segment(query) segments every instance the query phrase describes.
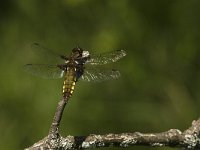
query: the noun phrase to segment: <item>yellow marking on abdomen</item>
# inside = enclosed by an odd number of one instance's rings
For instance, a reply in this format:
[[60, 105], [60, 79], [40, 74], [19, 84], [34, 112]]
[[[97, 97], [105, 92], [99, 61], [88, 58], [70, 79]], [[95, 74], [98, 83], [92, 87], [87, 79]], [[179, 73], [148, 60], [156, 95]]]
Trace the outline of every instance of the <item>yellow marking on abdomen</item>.
[[74, 90], [75, 85], [77, 80], [76, 78], [75, 71], [76, 73], [76, 68], [68, 68], [66, 72], [64, 77], [63, 92], [63, 96], [71, 96]]

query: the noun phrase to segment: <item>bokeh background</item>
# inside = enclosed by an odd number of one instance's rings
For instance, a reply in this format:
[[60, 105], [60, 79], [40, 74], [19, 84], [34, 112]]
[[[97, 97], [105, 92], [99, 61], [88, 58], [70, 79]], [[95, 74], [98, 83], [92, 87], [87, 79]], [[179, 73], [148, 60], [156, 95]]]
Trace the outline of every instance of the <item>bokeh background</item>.
[[[104, 134], [109, 133], [116, 133], [140, 131], [141, 132], [160, 132], [165, 131], [171, 128], [176, 128], [183, 130], [190, 126], [191, 121], [200, 117], [200, 40], [200, 0], [140, 0], [62, 0], [58, 1], [50, 0], [2, 0], [0, 7], [0, 129], [0, 150], [23, 149], [30, 146], [47, 135], [57, 104], [61, 96], [62, 84], [63, 80], [46, 80], [29, 75], [22, 70], [22, 66], [27, 63], [36, 62], [36, 57], [31, 51], [30, 45], [35, 42], [42, 44], [58, 53], [62, 52], [68, 53], [77, 45], [93, 53], [101, 53], [119, 49], [125, 49], [127, 53], [126, 57], [116, 64], [122, 75], [118, 80], [110, 81], [96, 84], [83, 82], [78, 82], [73, 95], [65, 110], [61, 125], [61, 132], [62, 136], [73, 135]], [[171, 149], [169, 148], [151, 148], [138, 146], [127, 149]], [[110, 150], [115, 148], [105, 148]]]

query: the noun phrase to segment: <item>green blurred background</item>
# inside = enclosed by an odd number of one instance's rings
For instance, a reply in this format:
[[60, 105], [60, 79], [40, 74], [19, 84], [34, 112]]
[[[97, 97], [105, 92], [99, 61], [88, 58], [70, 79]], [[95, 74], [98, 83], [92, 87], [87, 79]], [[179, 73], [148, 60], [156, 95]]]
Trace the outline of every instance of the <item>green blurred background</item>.
[[[26, 73], [21, 69], [24, 64], [34, 62], [36, 58], [31, 51], [30, 45], [35, 42], [41, 43], [47, 47], [53, 49], [57, 52], [70, 52], [77, 44], [84, 49], [94, 53], [100, 53], [124, 48], [127, 52], [127, 56], [117, 64], [122, 76], [117, 80], [110, 81], [96, 84], [83, 82], [78, 82], [73, 95], [65, 110], [61, 125], [61, 133], [63, 136], [72, 135], [79, 135], [116, 133], [140, 131], [141, 132], [158, 132], [165, 131], [171, 128], [177, 128], [183, 130], [190, 126], [192, 120], [197, 119], [200, 115], [199, 107], [200, 103], [200, 5], [200, 0], [140, 0], [62, 0], [58, 1], [50, 0], [2, 0], [0, 7], [0, 86], [1, 90], [0, 95], [0, 150], [21, 149], [30, 146], [47, 135], [57, 104], [61, 96], [62, 84], [62, 79], [58, 80], [46, 80], [32, 76]], [[168, 149], [166, 148], [132, 147], [130, 149]], [[108, 149], [117, 149], [115, 148], [105, 148]]]

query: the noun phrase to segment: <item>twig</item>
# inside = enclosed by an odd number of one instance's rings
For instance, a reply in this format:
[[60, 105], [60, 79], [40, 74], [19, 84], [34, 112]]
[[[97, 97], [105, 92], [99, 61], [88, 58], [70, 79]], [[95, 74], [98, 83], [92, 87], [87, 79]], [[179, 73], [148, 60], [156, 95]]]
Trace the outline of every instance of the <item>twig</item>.
[[[59, 148], [60, 141], [61, 135], [60, 137], [59, 131], [59, 127], [63, 112], [66, 105], [69, 100], [70, 96], [68, 95], [64, 95], [60, 101], [59, 102], [53, 119], [49, 132], [48, 136], [46, 137], [42, 140], [38, 142], [39, 146], [41, 144], [43, 148], [48, 149], [57, 149], [58, 146]], [[33, 149], [35, 149], [34, 147]], [[37, 147], [36, 149], [38, 149]]]
[[183, 132], [177, 129], [170, 129], [169, 131], [158, 133], [148, 133], [146, 134], [138, 132], [131, 133], [113, 134], [100, 135], [78, 136], [68, 136], [64, 138], [60, 136], [57, 141], [56, 147], [51, 147], [51, 148], [46, 145], [45, 142], [48, 138], [45, 138], [32, 146], [32, 147], [25, 149], [28, 150], [32, 150], [53, 149], [86, 149], [104, 147], [112, 146], [117, 147], [127, 147], [135, 145], [152, 146], [164, 146], [175, 147], [191, 149], [196, 149], [194, 150], [200, 149], [200, 119], [192, 122], [192, 126]]
[[54, 116], [49, 132], [49, 138], [53, 138], [54, 139], [59, 137], [59, 127], [63, 112], [67, 102], [68, 102], [69, 98], [70, 97], [65, 96], [65, 98], [63, 95], [63, 97], [60, 102], [59, 102]]

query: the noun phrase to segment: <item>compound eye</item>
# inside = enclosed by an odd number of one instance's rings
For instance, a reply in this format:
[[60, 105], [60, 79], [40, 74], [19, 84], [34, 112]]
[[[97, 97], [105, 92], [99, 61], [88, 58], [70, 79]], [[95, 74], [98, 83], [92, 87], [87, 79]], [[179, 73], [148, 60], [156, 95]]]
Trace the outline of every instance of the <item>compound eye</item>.
[[75, 48], [71, 51], [74, 53], [78, 51], [78, 50], [79, 49]]

